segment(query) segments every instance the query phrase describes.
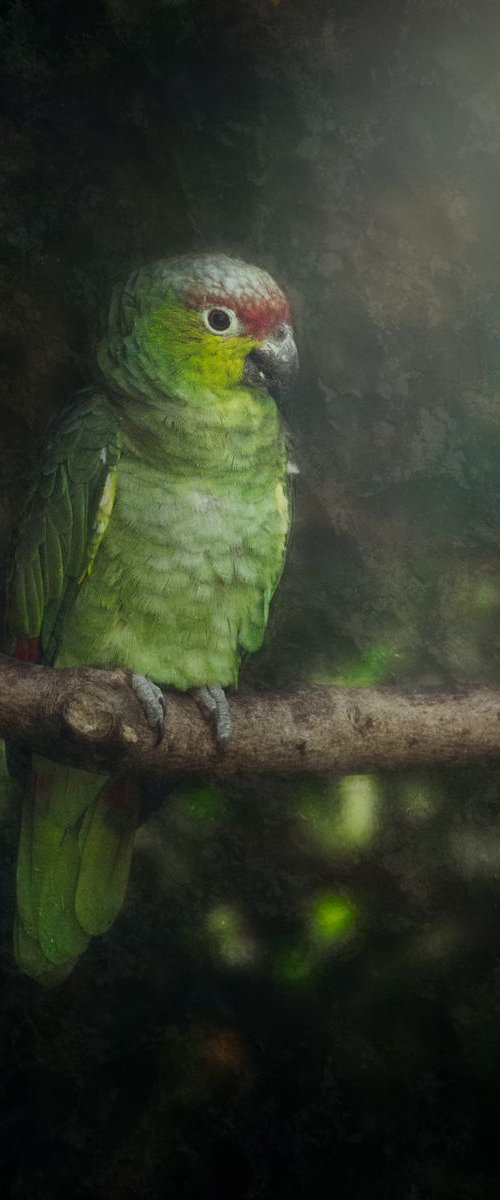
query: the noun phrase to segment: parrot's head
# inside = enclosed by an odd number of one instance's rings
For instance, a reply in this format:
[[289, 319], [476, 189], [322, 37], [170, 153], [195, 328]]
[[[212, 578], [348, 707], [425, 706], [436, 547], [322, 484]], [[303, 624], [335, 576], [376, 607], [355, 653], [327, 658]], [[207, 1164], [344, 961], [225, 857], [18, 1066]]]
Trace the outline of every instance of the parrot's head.
[[109, 317], [108, 334], [98, 348], [99, 364], [105, 376], [128, 391], [175, 395], [199, 404], [208, 393], [222, 396], [237, 389], [264, 388], [276, 397], [288, 385], [296, 371], [298, 362], [289, 309], [285, 295], [266, 271], [222, 254], [205, 254], [194, 257], [186, 256], [157, 262], [139, 269], [114, 294]]

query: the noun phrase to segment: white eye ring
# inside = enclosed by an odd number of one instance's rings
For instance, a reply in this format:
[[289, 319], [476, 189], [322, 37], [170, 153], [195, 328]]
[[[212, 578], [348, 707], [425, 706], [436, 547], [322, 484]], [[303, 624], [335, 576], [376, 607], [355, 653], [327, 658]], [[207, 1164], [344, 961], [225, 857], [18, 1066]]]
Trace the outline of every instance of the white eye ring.
[[[238, 333], [240, 329], [240, 323], [234, 311], [222, 305], [215, 304], [206, 310], [202, 314], [205, 325], [209, 331], [217, 336], [221, 336]], [[212, 325], [212, 320], [219, 316], [221, 327], [217, 328], [215, 321]], [[223, 316], [227, 317], [227, 323], [224, 328]]]

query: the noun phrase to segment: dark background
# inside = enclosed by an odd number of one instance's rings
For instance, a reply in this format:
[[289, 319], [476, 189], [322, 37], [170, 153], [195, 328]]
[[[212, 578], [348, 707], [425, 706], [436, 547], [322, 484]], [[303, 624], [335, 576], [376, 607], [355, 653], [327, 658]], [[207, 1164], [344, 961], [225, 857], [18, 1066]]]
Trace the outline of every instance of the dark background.
[[[291, 295], [303, 367], [300, 390], [287, 415], [301, 474], [291, 550], [265, 647], [244, 669], [248, 687], [301, 682], [498, 682], [500, 671], [500, 14], [495, 0], [344, 0], [98, 0], [17, 2], [2, 4], [1, 233], [0, 541], [5, 569], [25, 469], [49, 418], [92, 373], [92, 335], [113, 281], [142, 260], [193, 249], [223, 248], [270, 268]], [[10, 949], [17, 808], [5, 785], [2, 795], [0, 1058], [0, 1171], [6, 1194], [21, 1198], [225, 1197], [236, 1200], [339, 1196], [352, 1200], [481, 1200], [498, 1195], [498, 1119], [500, 1052], [500, 771], [456, 770], [300, 782], [239, 780], [226, 789], [179, 787], [140, 831], [133, 879], [124, 913], [108, 936], [95, 942], [67, 984], [47, 994], [15, 972]]]

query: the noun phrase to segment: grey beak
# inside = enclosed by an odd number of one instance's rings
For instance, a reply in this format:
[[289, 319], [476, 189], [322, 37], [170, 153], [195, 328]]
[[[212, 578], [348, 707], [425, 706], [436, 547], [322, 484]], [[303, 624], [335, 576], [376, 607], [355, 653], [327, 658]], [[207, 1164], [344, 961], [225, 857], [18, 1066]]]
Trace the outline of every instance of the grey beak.
[[275, 329], [257, 348], [250, 352], [245, 362], [242, 382], [253, 387], [265, 387], [276, 399], [289, 388], [297, 372], [299, 363], [297, 350], [291, 326], [286, 323]]

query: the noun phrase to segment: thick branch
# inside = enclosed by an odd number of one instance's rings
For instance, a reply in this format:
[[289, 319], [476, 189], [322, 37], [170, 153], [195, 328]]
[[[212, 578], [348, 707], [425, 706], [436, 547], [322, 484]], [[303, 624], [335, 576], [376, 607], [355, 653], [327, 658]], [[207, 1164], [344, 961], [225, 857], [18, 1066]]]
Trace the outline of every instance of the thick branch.
[[222, 776], [238, 772], [289, 775], [305, 773], [350, 772], [450, 763], [500, 760], [500, 691], [482, 688], [448, 692], [435, 690], [401, 690], [387, 687], [373, 688], [306, 687], [291, 693], [239, 695], [230, 700], [233, 734], [229, 750], [223, 756], [216, 751], [211, 730], [190, 697], [167, 691], [166, 733], [161, 744], [156, 747], [124, 669], [102, 670], [87, 668], [57, 670], [24, 664], [0, 655], [0, 734], [52, 758], [99, 771], [126, 771], [162, 776], [214, 772]]

